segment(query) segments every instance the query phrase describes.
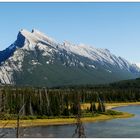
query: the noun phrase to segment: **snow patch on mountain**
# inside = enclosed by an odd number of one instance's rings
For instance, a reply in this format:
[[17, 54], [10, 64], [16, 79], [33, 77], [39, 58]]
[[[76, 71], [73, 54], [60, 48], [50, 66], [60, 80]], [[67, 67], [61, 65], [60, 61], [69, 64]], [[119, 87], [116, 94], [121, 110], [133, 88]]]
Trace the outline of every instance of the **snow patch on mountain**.
[[94, 69], [97, 68], [93, 65], [87, 65], [90, 67]]
[[51, 56], [52, 54], [52, 50], [53, 52], [52, 48], [47, 47], [47, 46], [40, 43], [39, 43], [35, 46], [44, 53], [41, 54], [44, 56]]
[[36, 60], [31, 60], [30, 63], [32, 65], [41, 65], [41, 63], [40, 63]]
[[136, 63], [137, 67], [139, 67], [140, 69], [140, 63]]
[[112, 71], [106, 69], [107, 72], [112, 73]]
[[49, 37], [41, 32], [35, 29], [33, 29], [32, 32], [32, 34], [36, 36], [38, 39], [46, 42], [50, 44], [55, 46], [56, 44], [57, 46], [57, 43], [53, 38]]

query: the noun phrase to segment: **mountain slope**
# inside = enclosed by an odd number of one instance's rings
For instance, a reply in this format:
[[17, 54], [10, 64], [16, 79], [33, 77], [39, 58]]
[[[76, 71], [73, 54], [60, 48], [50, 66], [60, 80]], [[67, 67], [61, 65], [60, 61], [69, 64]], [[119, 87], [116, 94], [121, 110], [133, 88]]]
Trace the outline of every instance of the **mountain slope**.
[[0, 54], [0, 80], [2, 84], [30, 85], [39, 86], [57, 86], [61, 85], [92, 84], [100, 84], [112, 82], [126, 79], [137, 78], [140, 74], [140, 69], [134, 64], [129, 63], [128, 61], [120, 57], [116, 57], [115, 55], [111, 54], [109, 50], [105, 49], [98, 49], [90, 46], [82, 45], [75, 45], [68, 42], [64, 42], [63, 44], [58, 43], [53, 39], [40, 32], [36, 30], [32, 30], [32, 32], [25, 30], [21, 30], [18, 34], [17, 39], [14, 43]]

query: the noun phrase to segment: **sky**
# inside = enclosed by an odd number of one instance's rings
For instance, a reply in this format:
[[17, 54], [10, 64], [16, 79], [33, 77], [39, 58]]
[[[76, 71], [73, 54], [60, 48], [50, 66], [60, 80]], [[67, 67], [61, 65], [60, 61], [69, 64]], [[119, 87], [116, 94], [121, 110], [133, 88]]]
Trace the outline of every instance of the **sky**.
[[51, 37], [61, 43], [65, 40], [72, 42], [76, 44], [82, 43], [84, 44], [91, 45], [97, 48], [105, 48], [109, 50], [114, 54], [122, 57], [133, 63], [140, 63], [140, 3], [122, 3], [124, 2], [118, 3], [99, 3], [95, 2], [89, 3], [66, 3], [62, 2], [56, 3], [16, 3], [18, 2], [12, 3], [2, 3], [1, 1], [0, 6], [0, 51], [6, 48], [15, 41], [18, 33], [22, 29], [26, 29], [30, 31], [33, 29], [37, 29]]

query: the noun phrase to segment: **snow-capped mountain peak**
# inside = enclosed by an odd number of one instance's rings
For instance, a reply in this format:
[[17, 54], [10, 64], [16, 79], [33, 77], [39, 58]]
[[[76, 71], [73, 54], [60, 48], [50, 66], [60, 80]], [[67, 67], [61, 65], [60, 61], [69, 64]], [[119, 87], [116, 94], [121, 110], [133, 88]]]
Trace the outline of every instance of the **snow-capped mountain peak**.
[[39, 38], [32, 33], [24, 29], [23, 29], [19, 32], [31, 43], [37, 43], [39, 40]]
[[47, 42], [51, 42], [49, 43], [53, 42], [56, 42], [54, 39], [46, 35], [38, 30], [34, 29], [32, 29], [32, 34], [39, 38], [39, 39], [43, 40]]
[[[92, 82], [101, 81], [98, 83], [103, 83], [113, 81], [120, 79], [125, 79], [140, 76], [140, 69], [134, 64], [132, 64], [123, 58], [122, 57], [118, 57], [111, 53], [108, 49], [96, 48], [95, 47], [83, 44], [74, 44], [70, 42], [66, 41], [59, 43], [50, 37], [39, 31], [34, 28], [31, 32], [27, 30], [23, 29], [18, 32], [16, 41], [6, 49], [0, 53], [0, 79], [1, 83], [14, 84], [23, 82], [18, 75], [22, 75], [23, 77], [28, 75], [29, 77], [35, 73], [36, 73], [32, 78], [40, 78], [40, 82], [44, 81], [39, 77], [46, 77], [44, 82], [49, 79], [51, 80], [46, 82], [50, 84], [50, 81], [60, 81], [56, 85], [60, 83], [62, 78], [69, 83], [72, 76], [69, 77], [68, 73], [73, 75], [75, 80], [78, 79], [82, 85], [82, 80], [78, 78], [83, 76], [83, 84], [86, 78], [87, 80], [87, 84]], [[43, 71], [44, 75], [36, 77], [38, 68], [41, 75]], [[104, 81], [103, 79], [108, 79]], [[93, 78], [96, 77], [96, 80]], [[49, 75], [53, 75], [52, 77]], [[51, 79], [53, 76], [53, 80]], [[38, 81], [38, 79], [35, 80]], [[27, 82], [29, 81], [24, 81]]]
[[[117, 57], [111, 53], [108, 49], [96, 48], [95, 47], [83, 44], [79, 44], [77, 45], [72, 43], [68, 41], [64, 41], [62, 44], [57, 42], [53, 39], [41, 32], [35, 29], [34, 29], [30, 32], [24, 29], [22, 29], [19, 34], [20, 34], [24, 37], [22, 37], [19, 35], [17, 36], [19, 36], [17, 40], [19, 39], [19, 41], [22, 45], [20, 46], [24, 46], [24, 49], [30, 50], [34, 50], [34, 47], [38, 44], [39, 48], [42, 49], [48, 54], [48, 48], [45, 48], [49, 45], [53, 46], [55, 49], [57, 45], [57, 49], [61, 50], [65, 50], [68, 53], [73, 53], [77, 55], [85, 57], [95, 62], [97, 62], [103, 65], [106, 65], [106, 63], [110, 64], [114, 66], [120, 67], [122, 69], [126, 69], [129, 71], [131, 71], [133, 66], [134, 69], [138, 69], [135, 71], [140, 71], [140, 70], [136, 65], [132, 64], [123, 58], [121, 57]], [[21, 41], [21, 38], [23, 38], [24, 41]], [[23, 45], [23, 43], [20, 42], [24, 42], [25, 45]]]

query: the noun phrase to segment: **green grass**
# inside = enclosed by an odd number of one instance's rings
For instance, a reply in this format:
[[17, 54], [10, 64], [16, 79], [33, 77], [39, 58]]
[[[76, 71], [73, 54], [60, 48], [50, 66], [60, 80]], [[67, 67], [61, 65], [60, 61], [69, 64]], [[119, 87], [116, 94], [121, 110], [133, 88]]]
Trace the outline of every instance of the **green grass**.
[[121, 112], [113, 110], [108, 110], [102, 114], [109, 115], [123, 115], [123, 112]]
[[[63, 119], [70, 118], [75, 118], [75, 117], [74, 115], [66, 116], [49, 116], [41, 115], [43, 116], [39, 115], [32, 115], [34, 116], [28, 115], [30, 116], [20, 116], [20, 119], [23, 120], [28, 120], [43, 119], [57, 119], [61, 118], [61, 119], [65, 118]], [[108, 110], [105, 112], [101, 113], [97, 112], [93, 113], [88, 112], [87, 114], [87, 112], [83, 112], [81, 116], [83, 117], [81, 118], [92, 117], [96, 117], [102, 114], [107, 115], [121, 115], [124, 113], [112, 110]], [[15, 120], [17, 119], [17, 115], [15, 114], [0, 114], [0, 120]]]

